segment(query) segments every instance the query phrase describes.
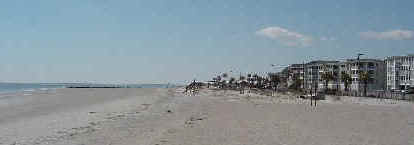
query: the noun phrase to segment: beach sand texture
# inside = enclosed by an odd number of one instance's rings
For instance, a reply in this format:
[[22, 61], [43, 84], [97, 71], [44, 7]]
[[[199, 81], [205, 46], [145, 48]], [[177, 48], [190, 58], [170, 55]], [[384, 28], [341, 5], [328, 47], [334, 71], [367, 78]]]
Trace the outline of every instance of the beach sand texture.
[[299, 100], [296, 96], [278, 94], [273, 97], [254, 94], [239, 95], [237, 91], [210, 90], [204, 89], [194, 96], [182, 94], [182, 88], [159, 89], [131, 89], [59, 89], [52, 93], [38, 92], [12, 103], [0, 105], [0, 144], [43, 144], [66, 145], [162, 145], [209, 145], [213, 144], [234, 145], [248, 144], [275, 145], [305, 144], [313, 145], [414, 145], [414, 109], [412, 104], [400, 101], [368, 99], [364, 98], [344, 97], [340, 100], [329, 99], [324, 101], [319, 101], [317, 107], [310, 107], [308, 100]]

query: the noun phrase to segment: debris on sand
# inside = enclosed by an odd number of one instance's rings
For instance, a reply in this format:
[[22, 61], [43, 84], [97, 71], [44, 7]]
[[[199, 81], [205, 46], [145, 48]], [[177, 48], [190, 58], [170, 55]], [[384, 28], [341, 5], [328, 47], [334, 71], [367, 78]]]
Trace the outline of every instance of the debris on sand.
[[186, 122], [185, 120], [185, 125], [188, 125], [189, 127], [193, 127], [192, 125], [196, 123], [194, 122], [203, 121], [201, 120], [206, 120], [207, 118], [207, 116], [205, 115], [199, 115], [197, 116], [191, 116]]

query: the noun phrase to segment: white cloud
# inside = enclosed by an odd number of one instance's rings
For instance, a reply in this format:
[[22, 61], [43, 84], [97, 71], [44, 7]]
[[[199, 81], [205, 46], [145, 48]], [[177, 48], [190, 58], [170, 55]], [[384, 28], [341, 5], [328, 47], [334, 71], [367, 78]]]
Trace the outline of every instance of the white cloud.
[[391, 31], [379, 32], [371, 31], [365, 32], [361, 32], [360, 35], [363, 38], [367, 39], [384, 40], [402, 40], [413, 39], [414, 37], [414, 31], [406, 30], [389, 30]]
[[267, 37], [271, 39], [276, 40], [283, 44], [284, 45], [292, 47], [301, 47], [299, 46], [305, 47], [311, 45], [312, 41], [312, 37], [301, 34], [296, 32], [290, 31], [286, 29], [278, 27], [268, 27], [257, 31], [256, 34], [258, 35]]

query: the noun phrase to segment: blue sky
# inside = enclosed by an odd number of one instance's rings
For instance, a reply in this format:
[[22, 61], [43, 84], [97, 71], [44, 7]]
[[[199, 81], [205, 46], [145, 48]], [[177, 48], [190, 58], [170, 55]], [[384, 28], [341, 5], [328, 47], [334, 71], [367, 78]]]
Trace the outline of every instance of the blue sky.
[[361, 52], [372, 58], [383, 58], [390, 55], [404, 55], [414, 53], [414, 13], [412, 9], [414, 1], [408, 0], [391, 1], [387, 0], [320, 0], [316, 1], [284, 0], [245, 0], [241, 1], [231, 0], [141, 0], [72, 0], [68, 1], [46, 0], [6, 0], [0, 2], [0, 81], [35, 82], [93, 82], [116, 83], [148, 83], [185, 82], [194, 78], [205, 80], [219, 73], [234, 70], [234, 72], [264, 72], [274, 70], [269, 64], [283, 65], [318, 59], [350, 58]]

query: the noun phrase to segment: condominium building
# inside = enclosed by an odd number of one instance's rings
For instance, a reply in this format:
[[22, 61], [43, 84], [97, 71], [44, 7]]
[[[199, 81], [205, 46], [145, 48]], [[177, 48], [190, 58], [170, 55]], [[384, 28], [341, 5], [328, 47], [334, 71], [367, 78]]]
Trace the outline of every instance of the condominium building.
[[[304, 64], [293, 64], [287, 67], [287, 74], [288, 72], [287, 79], [287, 85], [290, 86], [294, 83], [295, 83], [295, 79], [299, 79], [296, 81], [301, 82], [303, 82], [304, 78]], [[301, 88], [303, 88], [303, 83], [300, 83], [299, 86]]]
[[400, 90], [407, 89], [410, 87], [414, 87], [414, 77], [413, 79], [414, 73], [414, 55], [408, 55], [406, 56], [394, 56], [388, 57], [385, 59], [386, 67], [386, 86], [387, 90]]
[[383, 90], [385, 87], [385, 65], [384, 61], [376, 59], [349, 59], [347, 60], [346, 60], [341, 68], [341, 72], [345, 72], [351, 76], [352, 80], [352, 82], [350, 86], [350, 90], [353, 91], [359, 91], [363, 89], [363, 82], [360, 81], [360, 72], [368, 72], [370, 78], [367, 85], [367, 90]]
[[[339, 71], [338, 65], [339, 61], [326, 61], [321, 60], [317, 61], [312, 61], [308, 63], [305, 64], [305, 74], [304, 72], [305, 78], [304, 82], [305, 86], [305, 89], [311, 90], [309, 89], [316, 90], [314, 89], [320, 90], [324, 89], [324, 81], [322, 78], [322, 74], [325, 73], [330, 73], [333, 75], [337, 75]], [[338, 81], [333, 80], [335, 81], [330, 81], [328, 84], [328, 88], [334, 88], [338, 85]]]
[[360, 72], [368, 72], [370, 79], [367, 85], [367, 90], [380, 90], [384, 89], [385, 83], [385, 66], [384, 61], [375, 59], [349, 59], [345, 61], [328, 61], [322, 60], [314, 61], [304, 64], [294, 64], [287, 68], [289, 73], [288, 85], [293, 84], [295, 79], [299, 79], [301, 83], [300, 87], [309, 90], [321, 90], [325, 89], [325, 80], [323, 80], [322, 75], [327, 72], [333, 76], [333, 80], [329, 81], [327, 86], [329, 89], [333, 89], [344, 90], [345, 88], [344, 82], [341, 79], [342, 72], [348, 74], [352, 79], [351, 85], [349, 83], [348, 89], [351, 91], [361, 91], [363, 88], [363, 84], [364, 83], [360, 82], [359, 75]]

